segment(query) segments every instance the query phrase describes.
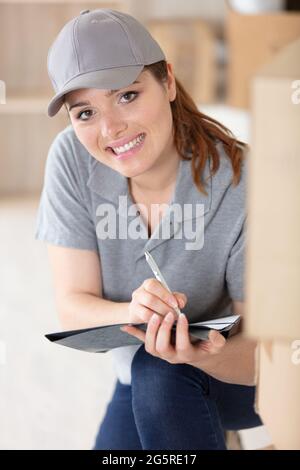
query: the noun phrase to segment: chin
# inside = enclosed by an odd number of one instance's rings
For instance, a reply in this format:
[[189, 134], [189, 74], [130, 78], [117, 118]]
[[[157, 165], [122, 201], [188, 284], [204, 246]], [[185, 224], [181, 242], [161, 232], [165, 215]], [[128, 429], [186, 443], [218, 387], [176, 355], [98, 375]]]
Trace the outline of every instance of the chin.
[[139, 164], [137, 161], [135, 165], [128, 165], [128, 167], [123, 167], [118, 165], [114, 165], [114, 169], [123, 175], [129, 178], [136, 177], [137, 177], [148, 171], [152, 166], [152, 164], [148, 165], [143, 164]]
[[128, 169], [130, 168], [121, 170], [120, 172], [120, 169], [114, 169], [124, 176], [128, 178], [133, 178], [138, 176], [144, 173], [144, 171], [140, 171], [136, 169]]

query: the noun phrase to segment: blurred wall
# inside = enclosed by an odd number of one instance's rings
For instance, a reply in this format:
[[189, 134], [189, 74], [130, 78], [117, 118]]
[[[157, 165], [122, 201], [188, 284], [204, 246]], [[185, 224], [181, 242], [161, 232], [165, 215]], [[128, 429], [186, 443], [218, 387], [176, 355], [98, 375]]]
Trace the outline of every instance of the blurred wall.
[[158, 18], [164, 18], [172, 16], [177, 17], [193, 17], [195, 14], [214, 23], [220, 23], [224, 20], [225, 14], [225, 0], [213, 0], [207, 1], [191, 0], [185, 1], [187, 0], [142, 0], [144, 1], [136, 0], [131, 0], [129, 8], [139, 19]]

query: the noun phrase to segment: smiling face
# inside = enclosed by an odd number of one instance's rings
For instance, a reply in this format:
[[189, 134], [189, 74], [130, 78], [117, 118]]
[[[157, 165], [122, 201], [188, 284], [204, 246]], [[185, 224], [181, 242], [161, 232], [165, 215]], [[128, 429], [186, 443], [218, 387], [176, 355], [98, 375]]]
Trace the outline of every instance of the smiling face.
[[176, 96], [175, 80], [171, 65], [168, 63], [168, 82], [162, 84], [158, 82], [148, 70], [144, 70], [132, 85], [114, 92], [92, 88], [76, 90], [67, 94], [65, 100], [73, 128], [78, 139], [91, 155], [102, 163], [125, 176], [131, 178], [159, 168], [161, 164], [176, 154], [173, 141], [173, 126], [170, 102], [174, 100]]

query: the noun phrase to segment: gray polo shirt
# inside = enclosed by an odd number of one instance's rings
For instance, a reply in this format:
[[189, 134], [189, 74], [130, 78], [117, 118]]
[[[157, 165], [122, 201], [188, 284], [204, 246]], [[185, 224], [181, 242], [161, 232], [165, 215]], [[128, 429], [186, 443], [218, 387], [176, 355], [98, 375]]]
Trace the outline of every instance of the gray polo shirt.
[[[117, 302], [131, 301], [132, 292], [142, 284], [145, 279], [153, 276], [144, 256], [144, 250], [150, 251], [160, 268], [171, 290], [183, 292], [187, 295], [188, 302], [184, 310], [190, 322], [232, 314], [232, 300], [244, 301], [244, 265], [246, 212], [245, 207], [246, 177], [247, 160], [243, 163], [240, 183], [235, 188], [232, 184], [232, 167], [220, 141], [217, 145], [220, 157], [220, 166], [216, 174], [206, 184], [207, 196], [199, 192], [193, 181], [190, 161], [180, 160], [175, 189], [169, 208], [160, 224], [150, 238], [130, 196], [127, 178], [93, 158], [78, 140], [71, 126], [67, 126], [54, 140], [49, 150], [45, 171], [44, 185], [38, 211], [35, 238], [55, 245], [95, 251], [99, 254], [101, 263], [103, 298]], [[113, 355], [116, 373], [122, 383], [131, 384], [131, 365], [132, 359], [139, 346], [116, 348], [108, 353]], [[181, 213], [174, 211], [178, 216], [172, 218], [171, 207], [182, 208]], [[205, 178], [211, 174], [207, 163], [204, 174]]]

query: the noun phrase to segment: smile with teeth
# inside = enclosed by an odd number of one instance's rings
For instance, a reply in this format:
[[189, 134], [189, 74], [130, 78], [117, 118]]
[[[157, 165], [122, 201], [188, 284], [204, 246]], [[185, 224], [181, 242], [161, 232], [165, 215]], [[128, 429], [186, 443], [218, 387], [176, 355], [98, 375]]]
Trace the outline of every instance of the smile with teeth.
[[137, 138], [129, 142], [123, 146], [118, 147], [114, 147], [112, 148], [114, 152], [118, 155], [119, 155], [141, 144], [145, 137], [145, 134], [140, 134]]

